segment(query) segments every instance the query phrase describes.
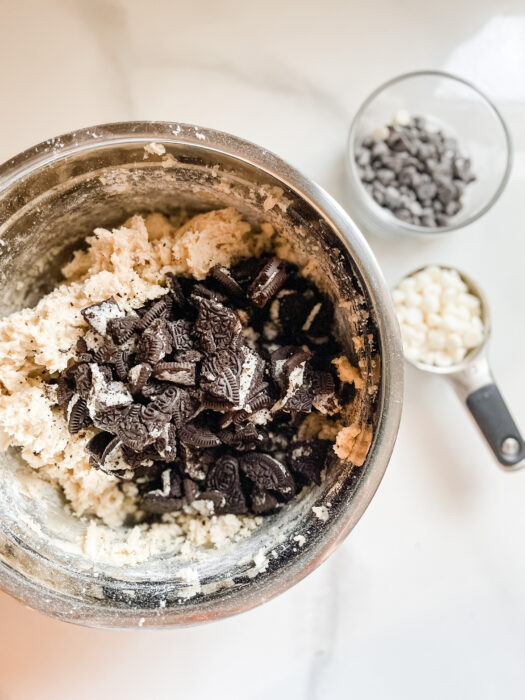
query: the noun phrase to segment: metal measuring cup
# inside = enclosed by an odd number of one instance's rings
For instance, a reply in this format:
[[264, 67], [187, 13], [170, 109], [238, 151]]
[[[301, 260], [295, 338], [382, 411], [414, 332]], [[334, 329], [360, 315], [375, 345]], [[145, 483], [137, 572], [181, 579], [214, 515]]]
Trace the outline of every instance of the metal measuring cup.
[[[444, 367], [431, 365], [409, 358], [405, 353], [405, 359], [408, 363], [425, 372], [441, 375], [448, 379], [461, 401], [465, 403], [474, 421], [491, 449], [501, 468], [507, 471], [514, 471], [525, 466], [525, 442], [497, 386], [489, 364], [487, 348], [491, 328], [489, 307], [485, 296], [480, 287], [467, 275], [449, 265], [439, 265], [444, 269], [455, 270], [468, 287], [469, 292], [480, 300], [484, 334], [482, 343], [469, 351], [461, 362], [454, 365]], [[404, 278], [411, 277], [424, 268], [418, 268]]]

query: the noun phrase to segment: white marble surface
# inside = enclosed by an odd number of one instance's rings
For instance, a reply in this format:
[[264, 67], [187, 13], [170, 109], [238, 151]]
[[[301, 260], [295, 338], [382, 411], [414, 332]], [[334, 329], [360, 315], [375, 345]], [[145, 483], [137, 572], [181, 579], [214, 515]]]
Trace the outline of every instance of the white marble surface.
[[[376, 498], [348, 540], [318, 571], [282, 597], [239, 618], [192, 630], [130, 633], [87, 630], [53, 622], [0, 595], [0, 700], [181, 697], [312, 699], [348, 697], [371, 699], [518, 698], [525, 697], [525, 506], [525, 473], [503, 474], [497, 468], [450, 389], [439, 381], [408, 372], [404, 415], [395, 454]], [[496, 99], [514, 134], [516, 159], [510, 184], [500, 201], [482, 220], [453, 237], [429, 244], [370, 240], [390, 283], [417, 264], [438, 261], [456, 263], [483, 283], [494, 311], [494, 334], [491, 351], [494, 370], [519, 422], [525, 427], [522, 357], [525, 338], [523, 326], [525, 237], [522, 206], [525, 181], [525, 8], [523, 0], [443, 0], [439, 3], [337, 0], [268, 0], [264, 3], [205, 0], [183, 3], [172, 0], [24, 0], [0, 2], [0, 62], [1, 118], [0, 161], [40, 140], [74, 128], [107, 121], [137, 119], [181, 120], [231, 131], [272, 149], [316, 180], [345, 205], [343, 149], [351, 116], [365, 96], [380, 82], [400, 72], [428, 67], [445, 68], [474, 80]]]

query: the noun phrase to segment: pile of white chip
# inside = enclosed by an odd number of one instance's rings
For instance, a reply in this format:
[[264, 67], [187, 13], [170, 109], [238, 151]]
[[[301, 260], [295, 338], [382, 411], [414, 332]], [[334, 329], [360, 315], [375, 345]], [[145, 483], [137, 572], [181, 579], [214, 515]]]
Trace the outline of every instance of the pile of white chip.
[[393, 300], [400, 325], [405, 355], [412, 360], [435, 366], [445, 367], [456, 364], [464, 358], [468, 351], [481, 344], [484, 333], [480, 301], [478, 297], [470, 293], [467, 286], [456, 270], [430, 266], [402, 280], [393, 293]]

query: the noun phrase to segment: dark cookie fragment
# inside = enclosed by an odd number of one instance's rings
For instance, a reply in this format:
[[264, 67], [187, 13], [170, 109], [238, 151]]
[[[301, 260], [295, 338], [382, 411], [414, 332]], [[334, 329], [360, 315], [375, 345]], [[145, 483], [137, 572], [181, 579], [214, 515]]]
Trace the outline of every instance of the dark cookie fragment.
[[217, 446], [221, 444], [220, 439], [205, 426], [194, 422], [189, 422], [179, 428], [179, 438], [184, 444], [199, 448], [208, 448]]
[[162, 360], [172, 347], [172, 336], [167, 322], [161, 318], [157, 318], [152, 321], [144, 332], [143, 332], [138, 344], [137, 357], [140, 362], [146, 362], [153, 365]]
[[260, 308], [264, 307], [271, 298], [277, 293], [284, 283], [287, 276], [284, 261], [274, 257], [267, 262], [257, 276], [248, 289], [247, 295], [255, 305]]
[[250, 501], [251, 503], [251, 510], [258, 515], [270, 512], [276, 509], [279, 504], [276, 497], [267, 491], [254, 487], [251, 493]]
[[162, 471], [160, 478], [153, 489], [150, 485], [147, 491], [143, 495], [140, 504], [141, 509], [149, 513], [160, 515], [166, 513], [177, 511], [181, 509], [183, 504], [182, 479], [176, 464], [172, 464]]
[[143, 330], [149, 327], [156, 320], [160, 318], [165, 318], [169, 313], [173, 302], [171, 300], [169, 296], [165, 296], [152, 304], [138, 320], [136, 326], [139, 329]]
[[70, 400], [75, 392], [66, 378], [63, 376], [58, 379], [57, 384], [57, 400], [59, 405], [66, 408]]
[[200, 385], [203, 390], [220, 401], [228, 402], [230, 404], [238, 404], [240, 396], [240, 376], [242, 368], [242, 360], [238, 352], [227, 349], [208, 356], [202, 363], [200, 374], [201, 376]]
[[194, 386], [196, 377], [196, 364], [189, 362], [175, 361], [177, 362], [158, 362], [155, 366], [153, 372], [154, 377], [160, 380], [188, 386]]
[[241, 469], [254, 484], [261, 489], [275, 491], [287, 500], [291, 499], [295, 494], [295, 486], [293, 478], [289, 471], [282, 463], [266, 454], [260, 453], [249, 453], [242, 456], [240, 460], [240, 465]]
[[[247, 512], [246, 502], [241, 487], [239, 472], [239, 464], [237, 459], [232, 456], [224, 456], [217, 460], [216, 462], [210, 469], [207, 476], [207, 486], [211, 491], [224, 497], [225, 502], [222, 506], [217, 502], [217, 496], [210, 498], [214, 501], [215, 513], [219, 514], [225, 512], [239, 514]], [[206, 499], [210, 491], [202, 493], [201, 498]]]
[[90, 463], [93, 466], [98, 467], [103, 463], [102, 458], [108, 445], [115, 438], [110, 432], [100, 432], [90, 439], [86, 445], [86, 451], [90, 458]]
[[229, 295], [236, 299], [239, 299], [243, 297], [243, 289], [233, 277], [228, 268], [216, 264], [210, 271], [211, 276]]
[[183, 319], [179, 319], [168, 323], [168, 328], [171, 335], [173, 348], [177, 350], [182, 350], [191, 349], [193, 346], [193, 342], [191, 337], [192, 325], [191, 323]]
[[97, 304], [92, 305], [83, 309], [81, 313], [84, 318], [93, 329], [102, 336], [106, 336], [108, 322], [112, 319], [120, 317], [124, 315], [114, 298], [110, 298]]
[[74, 370], [73, 375], [76, 393], [80, 395], [82, 398], [87, 399], [92, 385], [92, 372], [88, 363], [79, 363]]
[[185, 478], [182, 483], [183, 483], [183, 490], [184, 496], [187, 502], [191, 504], [199, 499], [201, 493], [199, 488], [197, 484], [191, 479]]
[[77, 434], [81, 429], [90, 425], [91, 421], [87, 407], [87, 402], [85, 398], [75, 395], [70, 401], [68, 409], [69, 414], [68, 427], [70, 434]]
[[294, 443], [288, 451], [287, 456], [287, 463], [292, 472], [300, 475], [307, 482], [321, 483], [321, 472], [325, 465], [327, 452], [330, 444], [327, 440], [312, 440], [310, 441], [303, 441]]
[[142, 412], [143, 406], [136, 404], [131, 404], [122, 414], [116, 424], [116, 435], [125, 445], [136, 451], [141, 451], [154, 442], [156, 438], [152, 436], [146, 425], [142, 419]]
[[237, 345], [241, 335], [242, 327], [238, 316], [233, 310], [214, 300], [197, 296], [194, 299], [198, 312], [194, 327], [194, 333], [199, 347], [205, 352], [213, 353], [220, 349], [231, 348]]
[[138, 315], [134, 313], [131, 313], [122, 317], [116, 317], [109, 320], [107, 326], [107, 331], [116, 345], [121, 345], [130, 339], [137, 327], [139, 319]]
[[152, 364], [145, 362], [136, 365], [129, 370], [128, 373], [127, 379], [130, 390], [132, 394], [140, 393], [143, 389], [146, 383], [153, 373], [153, 369]]
[[166, 462], [172, 462], [175, 458], [177, 454], [177, 431], [175, 427], [172, 423], [166, 423], [163, 427], [160, 435], [156, 440], [154, 444], [156, 450], [159, 456]]

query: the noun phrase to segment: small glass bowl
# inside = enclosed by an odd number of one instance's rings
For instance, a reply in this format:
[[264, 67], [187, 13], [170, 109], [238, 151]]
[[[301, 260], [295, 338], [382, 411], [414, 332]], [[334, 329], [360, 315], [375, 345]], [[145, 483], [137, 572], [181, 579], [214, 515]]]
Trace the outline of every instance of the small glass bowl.
[[[387, 235], [398, 234], [414, 234], [427, 237], [452, 231], [470, 224], [486, 212], [496, 201], [505, 188], [512, 166], [512, 144], [509, 131], [500, 113], [488, 98], [469, 82], [441, 71], [422, 71], [404, 74], [382, 85], [371, 94], [358, 111], [351, 126], [347, 149], [347, 169], [350, 187], [350, 213], [365, 232]], [[412, 115], [425, 117], [431, 127], [439, 128], [448, 136], [456, 137], [461, 154], [471, 159], [476, 180], [468, 185], [462, 198], [462, 207], [447, 226], [427, 227], [412, 224], [399, 219], [389, 210], [377, 204], [360, 179], [355, 159], [355, 152], [363, 140], [377, 128], [391, 123], [396, 113], [402, 110]]]

